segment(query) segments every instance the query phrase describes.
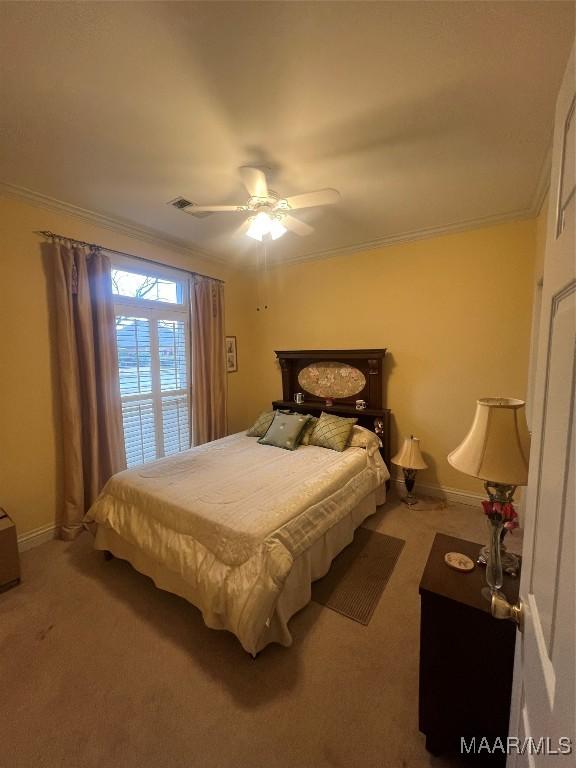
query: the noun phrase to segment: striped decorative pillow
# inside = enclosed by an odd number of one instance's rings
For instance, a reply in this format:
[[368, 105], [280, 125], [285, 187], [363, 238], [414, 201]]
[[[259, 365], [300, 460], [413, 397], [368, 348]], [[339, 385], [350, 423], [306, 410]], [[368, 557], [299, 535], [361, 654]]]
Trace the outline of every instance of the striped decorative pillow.
[[301, 435], [300, 442], [301, 445], [308, 445], [310, 442], [310, 438], [313, 431], [319, 419], [313, 416], [309, 416], [309, 419]]
[[254, 423], [248, 430], [246, 433], [247, 436], [256, 437], [261, 437], [265, 435], [274, 418], [274, 410], [269, 412], [263, 412], [259, 415]]
[[310, 444], [330, 449], [341, 452], [346, 448], [353, 426], [357, 423], [357, 418], [344, 418], [322, 412], [320, 417], [310, 437]]

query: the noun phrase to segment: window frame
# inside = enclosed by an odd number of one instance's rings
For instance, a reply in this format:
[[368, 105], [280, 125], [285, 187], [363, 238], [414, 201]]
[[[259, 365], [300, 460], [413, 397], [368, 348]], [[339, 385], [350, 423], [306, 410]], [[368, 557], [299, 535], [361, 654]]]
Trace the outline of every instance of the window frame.
[[[144, 399], [151, 400], [153, 404], [156, 457], [150, 461], [157, 460], [165, 457], [163, 399], [183, 396], [187, 397], [189, 448], [193, 444], [192, 421], [191, 358], [191, 349], [188, 275], [180, 271], [162, 267], [148, 266], [148, 262], [143, 262], [141, 266], [136, 259], [116, 255], [111, 261], [111, 268], [146, 276], [157, 277], [182, 284], [182, 304], [159, 300], [125, 296], [114, 293], [112, 294], [115, 319], [120, 316], [125, 317], [141, 318], [149, 321], [150, 347], [150, 369], [151, 391], [120, 395], [122, 403], [129, 402], [137, 402]], [[159, 347], [158, 324], [161, 320], [184, 322], [185, 356], [187, 387], [163, 391], [162, 386]], [[150, 462], [146, 462], [131, 465], [132, 469]]]
[[180, 308], [180, 312], [188, 309], [190, 305], [189, 286], [189, 274], [177, 269], [154, 264], [145, 260], [140, 260], [116, 254], [111, 260], [111, 271], [118, 270], [138, 275], [154, 277], [182, 285], [182, 303], [126, 296], [112, 292], [114, 304], [121, 302], [131, 306], [169, 307]]

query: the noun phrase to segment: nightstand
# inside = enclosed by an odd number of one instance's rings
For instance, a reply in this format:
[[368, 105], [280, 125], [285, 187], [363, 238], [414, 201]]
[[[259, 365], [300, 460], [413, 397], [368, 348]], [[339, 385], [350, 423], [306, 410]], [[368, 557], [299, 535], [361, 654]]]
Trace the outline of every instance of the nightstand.
[[[444, 563], [444, 555], [451, 551], [465, 553], [475, 562], [481, 545], [437, 533], [419, 587], [421, 600], [419, 715], [419, 728], [426, 736], [426, 748], [434, 754], [448, 752], [460, 755], [462, 736], [469, 746], [471, 738], [475, 737], [477, 747], [484, 735], [491, 744], [499, 736], [504, 742], [508, 734], [516, 629], [512, 622], [493, 619], [490, 612], [490, 602], [481, 593], [486, 584], [484, 568], [476, 566], [472, 572], [457, 572]], [[516, 604], [520, 580], [505, 575], [502, 591], [510, 603]], [[483, 765], [505, 765], [505, 755], [489, 754], [485, 748], [475, 760]], [[471, 753], [462, 756], [474, 759]]]
[[18, 547], [16, 529], [14, 523], [5, 511], [0, 506], [0, 592], [1, 592], [20, 583], [20, 568]]

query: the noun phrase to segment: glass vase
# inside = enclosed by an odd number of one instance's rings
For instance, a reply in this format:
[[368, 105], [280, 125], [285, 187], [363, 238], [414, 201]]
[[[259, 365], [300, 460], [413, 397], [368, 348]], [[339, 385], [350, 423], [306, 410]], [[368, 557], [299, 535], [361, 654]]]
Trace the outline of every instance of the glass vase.
[[503, 528], [503, 521], [489, 518], [488, 521], [489, 532], [488, 553], [486, 568], [486, 580], [491, 591], [499, 591], [503, 584], [503, 575], [501, 555], [501, 536]]

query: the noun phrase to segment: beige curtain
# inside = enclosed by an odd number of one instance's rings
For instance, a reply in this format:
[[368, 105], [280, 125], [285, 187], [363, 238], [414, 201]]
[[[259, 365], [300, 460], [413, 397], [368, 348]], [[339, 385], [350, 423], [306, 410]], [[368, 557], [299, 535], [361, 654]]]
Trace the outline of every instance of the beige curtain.
[[64, 469], [64, 501], [62, 538], [73, 539], [82, 529], [83, 516], [111, 475], [125, 468], [125, 459], [117, 358], [114, 309], [111, 287], [109, 258], [101, 252], [63, 242], [54, 242], [51, 246], [51, 264], [53, 269], [56, 304], [56, 318], [62, 414]]
[[225, 357], [224, 292], [224, 286], [221, 282], [204, 277], [194, 276], [191, 280], [191, 298], [192, 398], [192, 423], [193, 445], [199, 445], [226, 436], [226, 380]]

